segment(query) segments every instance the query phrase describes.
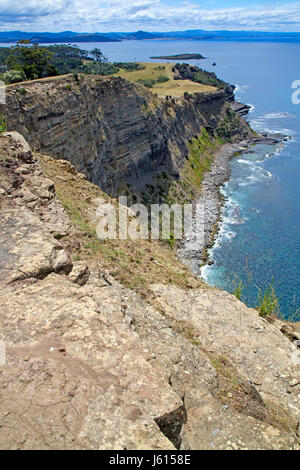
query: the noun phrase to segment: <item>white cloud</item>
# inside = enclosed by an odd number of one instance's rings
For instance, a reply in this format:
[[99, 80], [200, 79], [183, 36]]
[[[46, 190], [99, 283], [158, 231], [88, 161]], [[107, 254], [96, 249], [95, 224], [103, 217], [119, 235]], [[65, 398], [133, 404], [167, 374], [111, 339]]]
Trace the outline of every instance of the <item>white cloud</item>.
[[0, 29], [4, 30], [13, 29], [20, 29], [28, 31], [46, 30], [51, 31], [73, 30], [78, 32], [131, 31], [142, 29], [157, 31], [192, 29], [236, 29], [285, 31], [300, 31], [300, 2], [296, 2], [282, 5], [277, 2], [271, 8], [266, 6], [214, 9], [210, 10], [202, 9], [199, 5], [183, 1], [171, 6], [164, 3], [164, 0], [91, 0], [85, 3], [81, 0], [22, 0], [0, 0]]
[[26, 0], [22, 1], [6, 0], [0, 0], [0, 22], [4, 18], [9, 18], [13, 21], [17, 21], [21, 19], [33, 17], [38, 17], [57, 14], [57, 13], [62, 11], [74, 2], [71, 0]]

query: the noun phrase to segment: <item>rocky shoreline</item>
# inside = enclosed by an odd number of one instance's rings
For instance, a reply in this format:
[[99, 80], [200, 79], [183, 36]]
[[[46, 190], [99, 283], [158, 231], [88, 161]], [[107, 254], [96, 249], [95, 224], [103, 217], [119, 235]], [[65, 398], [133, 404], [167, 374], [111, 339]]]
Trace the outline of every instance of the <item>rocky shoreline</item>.
[[[202, 185], [202, 190], [201, 195], [198, 199], [194, 211], [194, 217], [192, 229], [185, 237], [178, 249], [178, 255], [180, 259], [184, 264], [188, 265], [194, 274], [200, 275], [203, 265], [214, 262], [209, 259], [207, 251], [214, 245], [215, 239], [220, 227], [222, 206], [224, 205], [224, 199], [220, 193], [220, 189], [230, 177], [231, 173], [230, 160], [236, 153], [241, 153], [247, 150], [252, 146], [261, 143], [272, 145], [279, 144], [288, 141], [289, 137], [279, 133], [277, 134], [259, 134], [255, 138], [242, 141], [232, 144], [226, 144], [219, 149], [215, 156], [214, 162], [209, 170], [204, 177]], [[202, 233], [198, 233], [201, 229]]]

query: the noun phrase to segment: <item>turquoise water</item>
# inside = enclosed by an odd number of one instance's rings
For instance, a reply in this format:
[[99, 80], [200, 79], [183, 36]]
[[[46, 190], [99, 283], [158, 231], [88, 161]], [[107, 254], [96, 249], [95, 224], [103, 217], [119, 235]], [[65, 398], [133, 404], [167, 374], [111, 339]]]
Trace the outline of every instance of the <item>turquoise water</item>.
[[[214, 71], [220, 78], [237, 85], [237, 98], [253, 107], [247, 119], [257, 131], [283, 132], [291, 136], [292, 140], [283, 147], [278, 148], [262, 145], [254, 147], [254, 152], [237, 156], [231, 161], [232, 175], [230, 180], [223, 189], [227, 201], [224, 213], [224, 221], [218, 241], [211, 254], [215, 262], [214, 266], [204, 268], [203, 275], [207, 282], [231, 291], [233, 274], [247, 286], [243, 299], [249, 306], [256, 306], [258, 288], [264, 288], [273, 278], [280, 299], [281, 311], [287, 318], [291, 318], [300, 306], [300, 213], [299, 208], [300, 192], [300, 105], [292, 104], [292, 82], [300, 79], [300, 43], [295, 42], [215, 41], [171, 41], [129, 41], [118, 43], [94, 43], [78, 44], [81, 48], [90, 50], [99, 46], [110, 61], [150, 61], [150, 56], [185, 53], [200, 53], [209, 59], [191, 62], [210, 71]], [[212, 62], [216, 62], [217, 66], [212, 68]]]
[[[291, 98], [293, 81], [300, 80], [300, 44], [284, 42], [194, 41], [129, 41], [121, 43], [100, 44], [104, 53], [112, 60], [129, 60], [147, 61], [152, 55], [159, 55], [198, 52], [209, 59], [192, 62], [208, 70], [216, 72], [220, 78], [237, 85], [237, 98], [253, 106], [248, 118], [256, 131], [283, 132], [291, 136], [292, 140], [281, 148], [260, 145], [253, 148], [254, 152], [237, 156], [231, 161], [232, 177], [223, 189], [227, 201], [220, 235], [212, 254], [215, 265], [204, 269], [202, 273], [207, 282], [229, 290], [233, 289], [232, 280], [233, 274], [247, 286], [242, 299], [250, 306], [256, 306], [258, 288], [264, 288], [273, 278], [280, 300], [281, 311], [287, 318], [291, 318], [300, 306], [300, 213], [299, 209], [300, 193], [300, 105], [293, 105]], [[79, 45], [91, 49], [95, 44]], [[212, 67], [213, 62], [217, 62], [217, 67]]]

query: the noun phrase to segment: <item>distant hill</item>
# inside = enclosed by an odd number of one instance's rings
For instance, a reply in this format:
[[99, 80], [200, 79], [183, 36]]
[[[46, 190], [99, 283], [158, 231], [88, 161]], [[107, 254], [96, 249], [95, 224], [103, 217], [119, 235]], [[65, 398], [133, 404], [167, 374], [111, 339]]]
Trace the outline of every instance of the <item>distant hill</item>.
[[23, 39], [28, 39], [32, 42], [37, 42], [41, 44], [52, 43], [101, 42], [115, 42], [127, 40], [143, 40], [166, 39], [212, 40], [239, 40], [280, 41], [284, 40], [297, 42], [300, 41], [300, 33], [267, 32], [247, 31], [216, 31], [194, 30], [188, 30], [186, 31], [160, 32], [151, 32], [141, 31], [133, 32], [87, 33], [78, 33], [70, 31], [66, 31], [57, 33], [43, 32], [32, 32], [32, 33], [17, 31], [0, 32], [0, 42], [16, 42]]
[[85, 34], [80, 34], [72, 32], [50, 33], [47, 32], [43, 33], [29, 33], [18, 31], [11, 32], [0, 32], [0, 42], [16, 42], [23, 39], [29, 39], [32, 43], [36, 42], [40, 44], [54, 43], [61, 42], [59, 43], [98, 42], [117, 42], [121, 40], [117, 37], [112, 36], [98, 33], [92, 34], [87, 33]]

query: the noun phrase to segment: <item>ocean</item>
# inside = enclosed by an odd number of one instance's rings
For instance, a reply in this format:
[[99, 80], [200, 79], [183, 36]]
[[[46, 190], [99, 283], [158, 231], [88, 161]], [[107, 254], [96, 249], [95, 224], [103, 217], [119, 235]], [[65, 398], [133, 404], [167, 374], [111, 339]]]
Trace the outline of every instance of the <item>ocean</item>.
[[[78, 43], [81, 48], [90, 50], [98, 46], [110, 61], [151, 61], [150, 56], [186, 53], [200, 53], [208, 59], [190, 62], [214, 73], [226, 81], [236, 85], [236, 98], [252, 106], [247, 119], [256, 131], [273, 133], [280, 132], [290, 136], [291, 140], [284, 145], [273, 147], [260, 144], [247, 153], [234, 157], [231, 161], [232, 174], [230, 179], [222, 189], [226, 201], [220, 233], [211, 255], [216, 264], [202, 268], [202, 276], [208, 284], [233, 291], [235, 282], [243, 281], [244, 287], [242, 299], [249, 307], [256, 307], [258, 290], [263, 289], [273, 280], [280, 303], [281, 314], [286, 318], [293, 320], [300, 307], [300, 147], [300, 105], [292, 104], [292, 83], [300, 78], [300, 42], [263, 41], [158, 40], [156, 41], [127, 41], [119, 43]], [[215, 61], [216, 67], [211, 66]]]
[[[291, 42], [219, 41], [129, 41], [122, 43], [113, 43], [100, 45], [109, 60], [138, 61], [149, 61], [150, 56], [185, 53], [200, 53], [209, 59], [191, 62], [210, 71], [214, 71], [219, 77], [237, 86], [236, 98], [251, 105], [251, 111], [247, 118], [256, 131], [273, 133], [280, 132], [288, 135], [292, 138], [286, 145], [274, 147], [259, 144], [249, 152], [235, 157], [231, 160], [232, 176], [222, 190], [226, 200], [220, 234], [210, 256], [215, 260], [214, 266], [206, 266], [202, 271], [202, 277], [210, 284], [233, 292], [235, 284], [242, 279], [244, 286], [243, 299], [247, 305], [253, 307], [257, 306], [258, 290], [263, 289], [273, 281], [279, 299], [281, 313], [285, 318], [294, 319], [300, 307], [300, 106], [292, 103], [292, 83], [300, 78], [300, 43]], [[212, 67], [214, 61], [218, 66]]]

